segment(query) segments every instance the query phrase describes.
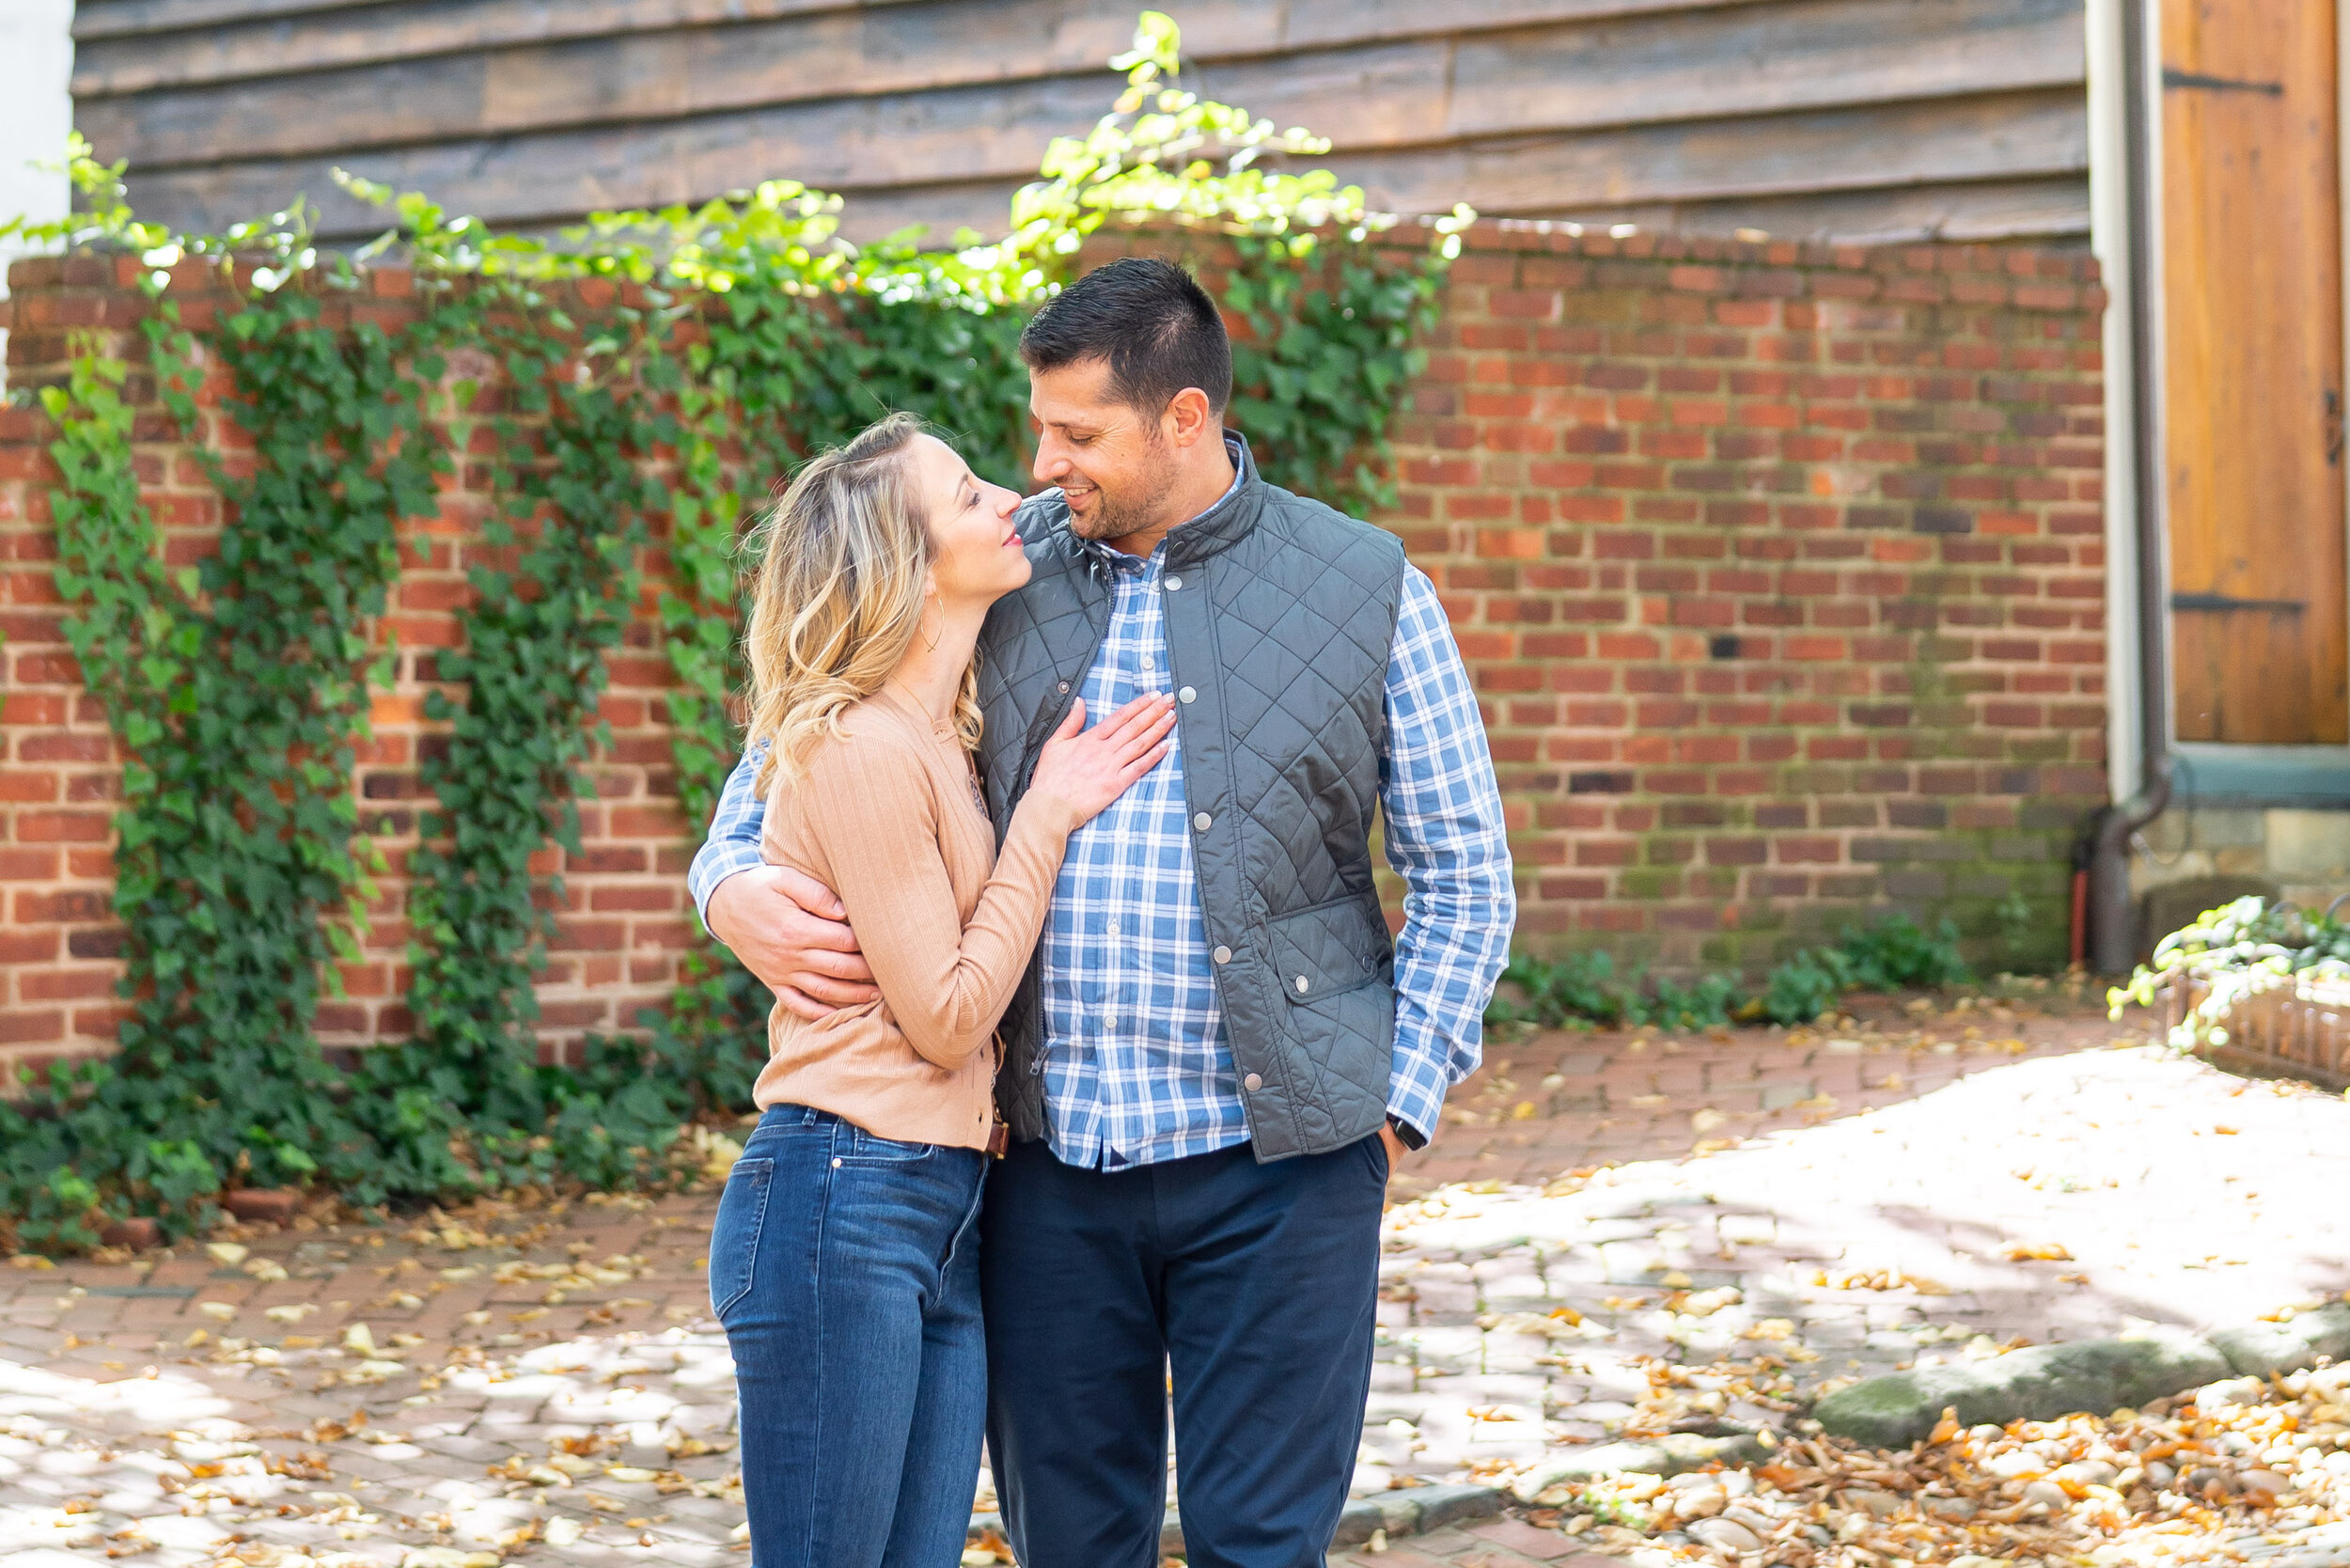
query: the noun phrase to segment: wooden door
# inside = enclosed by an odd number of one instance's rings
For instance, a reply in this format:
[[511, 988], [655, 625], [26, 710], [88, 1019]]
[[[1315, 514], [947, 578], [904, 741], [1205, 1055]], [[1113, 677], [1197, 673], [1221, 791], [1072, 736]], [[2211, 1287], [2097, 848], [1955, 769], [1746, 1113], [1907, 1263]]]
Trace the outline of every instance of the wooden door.
[[2350, 741], [2350, 601], [2345, 594], [2341, 180], [2339, 164], [2336, 0], [2161, 0], [2164, 377], [2176, 734], [2183, 741], [2285, 745]]

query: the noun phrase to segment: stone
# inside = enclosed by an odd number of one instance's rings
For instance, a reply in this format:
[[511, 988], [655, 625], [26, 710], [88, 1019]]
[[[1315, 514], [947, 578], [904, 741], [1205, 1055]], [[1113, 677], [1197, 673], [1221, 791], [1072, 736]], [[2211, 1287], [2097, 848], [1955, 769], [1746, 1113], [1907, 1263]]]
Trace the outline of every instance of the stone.
[[2335, 1365], [2309, 1374], [2307, 1385], [2309, 1392], [2320, 1399], [2336, 1403], [2350, 1402], [2350, 1365]]
[[2271, 871], [2280, 876], [2306, 880], [2331, 880], [2350, 870], [2350, 814], [2338, 810], [2275, 808], [2266, 813], [2266, 859]]
[[1727, 1508], [1727, 1497], [1720, 1487], [1708, 1485], [1691, 1488], [1676, 1493], [1671, 1499], [1675, 1517], [1686, 1520], [1704, 1519], [1720, 1513]]
[[1353, 1499], [1342, 1510], [1333, 1546], [1357, 1545], [1369, 1542], [1376, 1530], [1391, 1538], [1432, 1530], [1449, 1524], [1500, 1514], [1504, 1497], [1493, 1488], [1468, 1484], [1444, 1484], [1389, 1490]]
[[1694, 1539], [1716, 1549], [1740, 1554], [1761, 1551], [1764, 1543], [1762, 1538], [1747, 1526], [1727, 1518], [1704, 1518], [1689, 1526], [1687, 1533]]
[[2265, 1381], [2258, 1377], [2237, 1377], [2215, 1382], [2196, 1391], [2193, 1397], [2199, 1410], [2206, 1412], [2245, 1406], [2259, 1403], [2265, 1389]]
[[2203, 912], [2250, 895], [2273, 900], [2280, 895], [2280, 886], [2273, 878], [2253, 874], [2218, 874], [2191, 877], [2165, 884], [2149, 890], [2141, 902], [2139, 916], [2146, 929], [2146, 946], [2196, 919]]
[[1496, 1489], [1475, 1484], [1449, 1484], [1412, 1489], [1418, 1503], [1418, 1528], [1424, 1531], [1455, 1523], [1497, 1515], [1503, 1511], [1503, 1497]]
[[2083, 1487], [2111, 1484], [2118, 1473], [2112, 1465], [2097, 1460], [2085, 1460], [2062, 1466], [2054, 1472], [2054, 1479], [2060, 1482]]
[[2234, 1372], [2248, 1377], [2266, 1378], [2310, 1367], [2319, 1359], [2350, 1360], [2350, 1303], [2337, 1302], [2317, 1309], [2298, 1313], [2284, 1323], [2263, 1322], [2213, 1333], [2208, 1339]]
[[2286, 1478], [2272, 1470], [2255, 1468], [2244, 1472], [2237, 1477], [2238, 1488], [2250, 1501], [2262, 1506], [2272, 1506], [2279, 1496], [2289, 1488]]
[[1903, 1448], [1930, 1435], [1945, 1407], [1954, 1409], [1961, 1425], [2003, 1424], [2020, 1419], [2043, 1420], [2084, 1411], [2102, 1415], [2217, 1379], [2230, 1364], [2209, 1341], [2178, 1331], [2159, 1330], [2142, 1337], [2032, 1347], [1978, 1361], [1919, 1369], [1865, 1380], [1821, 1400], [1812, 1414], [1828, 1432], [1880, 1448]]
[[1716, 1463], [1730, 1466], [1764, 1461], [1770, 1449], [1755, 1435], [1711, 1437], [1673, 1434], [1661, 1439], [1620, 1442], [1598, 1445], [1545, 1462], [1524, 1473], [1512, 1487], [1519, 1501], [1531, 1502], [1551, 1486], [1584, 1482], [1620, 1473], [1670, 1476], [1701, 1469]]
[[2023, 1500], [2028, 1503], [2035, 1503], [2060, 1510], [2070, 1504], [2070, 1496], [2061, 1485], [2052, 1481], [2039, 1480], [2027, 1484], [2023, 1493]]

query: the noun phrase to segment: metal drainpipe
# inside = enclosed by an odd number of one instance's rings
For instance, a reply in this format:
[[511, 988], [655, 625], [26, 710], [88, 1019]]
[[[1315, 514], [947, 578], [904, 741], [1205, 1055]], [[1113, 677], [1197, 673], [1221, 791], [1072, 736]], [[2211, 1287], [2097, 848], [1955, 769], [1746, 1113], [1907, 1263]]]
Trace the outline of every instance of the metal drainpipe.
[[2164, 618], [2166, 612], [2160, 431], [2154, 377], [2158, 373], [2154, 329], [2153, 262], [2159, 237], [2153, 206], [2151, 160], [2154, 87], [2148, 74], [2148, 0], [2123, 0], [2125, 176], [2129, 214], [2132, 372], [2132, 427], [2136, 488], [2135, 518], [2141, 767], [2138, 792], [2129, 800], [2107, 807], [2095, 820], [2089, 874], [2090, 967], [2100, 974], [2121, 974], [2130, 969], [2136, 958], [2129, 883], [2130, 839], [2167, 808], [2171, 794], [2170, 703]]

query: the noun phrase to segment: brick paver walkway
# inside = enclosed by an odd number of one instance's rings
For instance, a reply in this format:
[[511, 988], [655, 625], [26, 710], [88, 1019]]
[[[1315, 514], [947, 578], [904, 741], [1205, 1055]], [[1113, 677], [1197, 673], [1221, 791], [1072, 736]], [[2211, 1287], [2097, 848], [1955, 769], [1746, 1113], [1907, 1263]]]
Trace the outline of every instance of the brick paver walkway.
[[[2151, 1050], [2110, 1050], [2106, 1024], [1975, 1008], [1799, 1031], [1688, 1037], [1551, 1036], [1493, 1047], [1489, 1070], [1457, 1094], [1446, 1137], [1400, 1172], [1385, 1275], [1381, 1341], [1357, 1489], [1414, 1479], [1496, 1476], [1564, 1445], [1712, 1419], [1780, 1428], [1821, 1381], [2006, 1341], [2113, 1332], [2131, 1319], [2222, 1324], [2350, 1285], [2350, 1215], [2342, 1208], [2350, 1109], [2339, 1097], [2254, 1084]], [[490, 1568], [496, 1560], [741, 1563], [729, 1364], [702, 1300], [710, 1197], [477, 1209], [368, 1227], [307, 1219], [131, 1261], [0, 1266], [0, 1566], [53, 1568], [122, 1556], [140, 1562]], [[1415, 1538], [1356, 1560], [1397, 1567], [1579, 1561], [1590, 1543], [1508, 1518]]]
[[1488, 1043], [1486, 1066], [1449, 1097], [1446, 1135], [1400, 1171], [1405, 1189], [1464, 1180], [1539, 1184], [1562, 1171], [1607, 1163], [1680, 1157], [1700, 1147], [1903, 1103], [1990, 1066], [2105, 1043], [2127, 1034], [2078, 999], [1965, 1000], [1954, 1009], [1857, 997], [1852, 1023], [1793, 1030], [1723, 1029], [1702, 1032], [1550, 1033]]

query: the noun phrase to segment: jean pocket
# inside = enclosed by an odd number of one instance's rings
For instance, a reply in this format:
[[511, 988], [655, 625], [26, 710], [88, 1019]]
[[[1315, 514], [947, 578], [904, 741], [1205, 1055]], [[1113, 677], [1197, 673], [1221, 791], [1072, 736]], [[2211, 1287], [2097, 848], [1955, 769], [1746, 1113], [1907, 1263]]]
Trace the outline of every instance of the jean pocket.
[[754, 1279], [758, 1250], [776, 1166], [773, 1158], [744, 1157], [737, 1159], [728, 1177], [716, 1213], [710, 1249], [709, 1284], [713, 1313], [723, 1323], [728, 1312], [748, 1294]]
[[877, 1164], [907, 1164], [931, 1158], [939, 1147], [932, 1143], [902, 1141], [883, 1137], [859, 1127], [850, 1127], [851, 1137], [842, 1157], [850, 1163]]

